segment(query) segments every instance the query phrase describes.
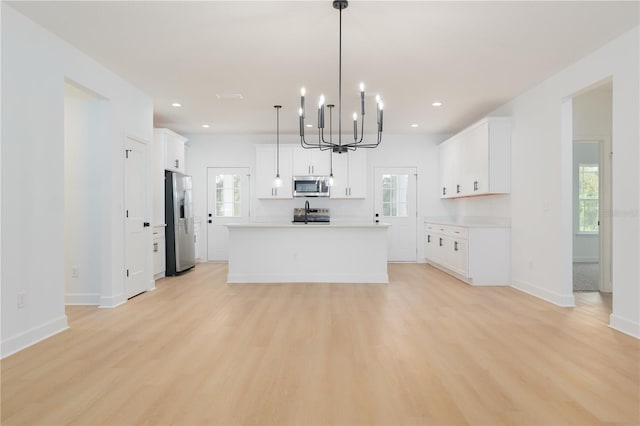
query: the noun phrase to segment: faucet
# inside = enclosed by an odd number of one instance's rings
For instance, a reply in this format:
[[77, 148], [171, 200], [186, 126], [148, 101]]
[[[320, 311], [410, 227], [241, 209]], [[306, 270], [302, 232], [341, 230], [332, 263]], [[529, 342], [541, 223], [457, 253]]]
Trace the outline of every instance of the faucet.
[[307, 199], [305, 202], [305, 224], [309, 223], [308, 222], [308, 214], [310, 209], [309, 202]]

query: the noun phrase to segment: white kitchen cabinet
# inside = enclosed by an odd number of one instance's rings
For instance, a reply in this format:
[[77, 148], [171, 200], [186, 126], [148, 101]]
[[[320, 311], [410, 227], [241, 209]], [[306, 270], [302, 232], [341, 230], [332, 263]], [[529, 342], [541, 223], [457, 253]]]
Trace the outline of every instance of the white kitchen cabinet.
[[440, 198], [452, 198], [505, 193], [510, 193], [510, 156], [511, 122], [509, 118], [499, 117], [488, 117], [464, 130], [441, 144], [438, 149], [440, 173]]
[[258, 145], [256, 148], [256, 170], [255, 189], [257, 198], [262, 199], [293, 199], [292, 183], [293, 151], [293, 146], [280, 145], [279, 161], [281, 182], [281, 187], [275, 187], [275, 179], [277, 167], [277, 149], [276, 145]]
[[331, 190], [331, 199], [366, 198], [366, 150], [362, 149], [354, 151], [350, 151], [346, 153], [338, 154], [333, 154], [333, 166], [334, 184]]
[[329, 176], [330, 172], [330, 150], [326, 150], [322, 151], [318, 149], [305, 149], [297, 145], [293, 152], [293, 176]]
[[155, 129], [154, 132], [154, 139], [151, 148], [151, 166], [150, 164], [152, 178], [153, 214], [152, 223], [154, 227], [164, 226], [165, 222], [165, 210], [164, 206], [165, 200], [164, 171], [164, 161], [165, 163], [164, 145], [159, 137], [155, 137]]
[[425, 224], [424, 251], [426, 260], [431, 264], [443, 270], [472, 285], [510, 285], [510, 228], [504, 225], [488, 224], [476, 224], [464, 226], [430, 222]]
[[439, 156], [440, 180], [441, 184], [440, 193], [441, 198], [452, 198], [458, 195], [457, 191], [460, 189], [457, 183], [458, 180], [457, 175], [459, 168], [458, 164], [460, 159], [460, 144], [455, 141], [450, 140], [440, 145], [438, 150]]
[[153, 268], [154, 280], [165, 276], [166, 265], [165, 250], [166, 245], [165, 240], [165, 226], [155, 226], [152, 231], [153, 235], [152, 251], [153, 263]]
[[185, 151], [185, 144], [188, 140], [180, 135], [166, 128], [160, 128], [158, 129], [154, 129], [154, 140], [163, 148], [164, 162], [164, 169], [186, 174]]

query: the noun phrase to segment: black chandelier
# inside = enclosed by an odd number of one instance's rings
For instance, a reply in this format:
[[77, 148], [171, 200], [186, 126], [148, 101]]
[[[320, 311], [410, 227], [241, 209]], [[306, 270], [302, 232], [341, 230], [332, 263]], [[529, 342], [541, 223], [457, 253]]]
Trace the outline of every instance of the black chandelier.
[[335, 105], [331, 104], [326, 105], [329, 109], [329, 124], [328, 141], [325, 137], [325, 113], [324, 106], [325, 100], [322, 94], [318, 104], [318, 139], [317, 143], [309, 142], [305, 139], [305, 88], [301, 88], [301, 102], [299, 112], [300, 140], [302, 148], [309, 149], [331, 150], [331, 152], [341, 154], [348, 151], [353, 151], [359, 148], [375, 148], [382, 142], [383, 120], [383, 104], [378, 95], [376, 99], [377, 121], [377, 137], [376, 142], [363, 142], [364, 132], [365, 99], [364, 83], [360, 83], [361, 125], [360, 133], [358, 135], [358, 120], [357, 113], [353, 113], [353, 142], [342, 142], [342, 55], [342, 11], [348, 7], [348, 0], [333, 0], [333, 7], [340, 11], [339, 30], [339, 70], [338, 93], [338, 139], [337, 143], [332, 141], [332, 110]]

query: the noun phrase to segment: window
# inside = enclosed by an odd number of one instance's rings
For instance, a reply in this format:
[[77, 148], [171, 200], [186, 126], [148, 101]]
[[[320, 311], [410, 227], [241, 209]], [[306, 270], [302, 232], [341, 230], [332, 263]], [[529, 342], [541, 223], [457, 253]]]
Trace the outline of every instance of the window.
[[215, 212], [217, 217], [241, 217], [240, 198], [240, 176], [233, 174], [220, 174], [216, 176]]
[[578, 190], [579, 216], [578, 233], [598, 233], [599, 229], [598, 223], [599, 221], [599, 166], [596, 164], [579, 164], [578, 177]]
[[408, 198], [408, 191], [409, 175], [405, 174], [400, 175], [384, 174], [382, 177], [382, 203], [383, 217], [408, 217], [408, 211], [407, 206]]

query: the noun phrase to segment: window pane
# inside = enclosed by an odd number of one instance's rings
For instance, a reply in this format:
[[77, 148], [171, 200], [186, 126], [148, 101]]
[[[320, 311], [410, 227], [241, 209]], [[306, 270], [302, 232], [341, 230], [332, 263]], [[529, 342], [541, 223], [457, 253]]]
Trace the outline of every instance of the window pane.
[[402, 175], [382, 175], [382, 215], [386, 217], [404, 217], [408, 216], [407, 205], [409, 175], [404, 174]]
[[579, 221], [578, 232], [596, 233], [600, 230], [598, 229], [599, 209], [599, 168], [597, 164], [580, 164], [578, 172]]
[[240, 191], [240, 182], [241, 180], [239, 175], [225, 174], [216, 175], [216, 188], [215, 192], [216, 216], [221, 217], [237, 217], [241, 216]]
[[598, 200], [580, 200], [580, 232], [598, 232]]

